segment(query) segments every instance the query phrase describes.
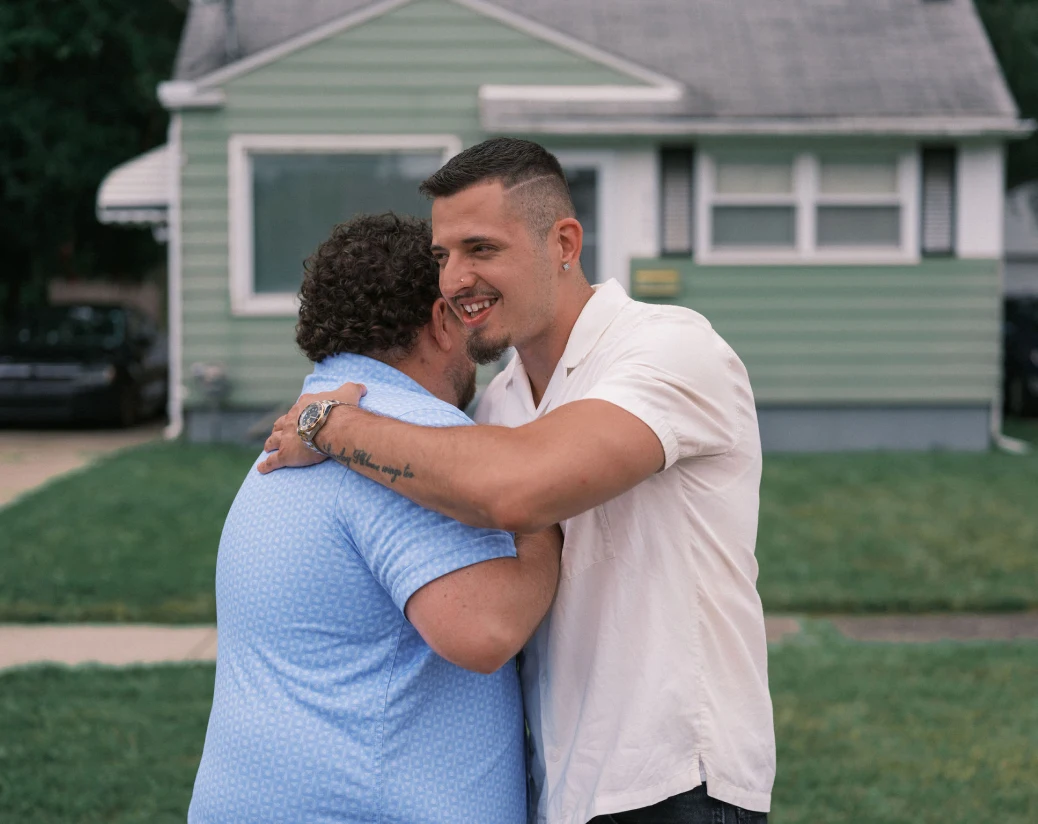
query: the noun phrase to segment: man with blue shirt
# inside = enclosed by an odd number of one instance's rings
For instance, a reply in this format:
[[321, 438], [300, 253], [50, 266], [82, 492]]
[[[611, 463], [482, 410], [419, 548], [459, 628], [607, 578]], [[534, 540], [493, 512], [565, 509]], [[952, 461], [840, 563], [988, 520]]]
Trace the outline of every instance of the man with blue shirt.
[[[515, 539], [504, 531], [470, 527], [420, 506], [333, 461], [298, 473], [249, 474], [228, 515], [220, 546], [216, 576], [219, 646], [213, 706], [188, 822], [337, 822], [519, 824], [527, 819], [522, 706], [514, 656], [531, 635], [551, 605], [558, 581], [561, 538], [557, 528]], [[475, 366], [467, 355], [463, 327], [441, 297], [426, 223], [384, 214], [357, 218], [339, 227], [307, 263], [296, 340], [315, 366], [303, 393], [327, 392], [350, 380], [368, 386], [364, 406], [379, 414], [427, 426], [470, 425], [462, 411], [474, 393]], [[379, 465], [379, 456], [359, 451], [343, 458], [384, 474], [391, 484], [411, 474], [407, 466]], [[311, 439], [330, 410], [321, 406], [306, 421]]]

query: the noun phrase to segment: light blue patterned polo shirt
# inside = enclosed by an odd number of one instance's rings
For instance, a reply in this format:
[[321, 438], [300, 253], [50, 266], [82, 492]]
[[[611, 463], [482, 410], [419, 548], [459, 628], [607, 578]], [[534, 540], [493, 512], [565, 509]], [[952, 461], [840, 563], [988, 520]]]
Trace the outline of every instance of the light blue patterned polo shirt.
[[[279, 471], [265, 476], [251, 470], [229, 512], [219, 549], [216, 583], [219, 641], [214, 702], [188, 817], [190, 824], [245, 822], [369, 822], [380, 824], [523, 824], [526, 811], [523, 716], [516, 667], [511, 663], [492, 675], [473, 674], [445, 661], [432, 651], [402, 614], [407, 599], [421, 586], [452, 571], [484, 560], [516, 556], [510, 534], [469, 527], [413, 504], [400, 495], [329, 461], [311, 468]], [[320, 363], [304, 384], [304, 392], [328, 391], [347, 381], [363, 382], [369, 391], [362, 405], [378, 413], [426, 425], [465, 425], [472, 421], [397, 370], [362, 356], [338, 355]]]

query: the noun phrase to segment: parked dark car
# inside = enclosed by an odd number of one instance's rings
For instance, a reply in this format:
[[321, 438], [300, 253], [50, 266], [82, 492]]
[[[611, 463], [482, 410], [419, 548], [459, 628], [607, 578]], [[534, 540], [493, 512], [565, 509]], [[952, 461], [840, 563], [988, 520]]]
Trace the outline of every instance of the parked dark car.
[[1038, 298], [1015, 298], [1006, 301], [1005, 310], [1004, 339], [1004, 400], [1006, 414], [1013, 416], [1022, 416], [1038, 414]]
[[77, 305], [45, 308], [25, 316], [0, 332], [0, 422], [29, 425], [54, 422], [69, 423], [97, 423], [126, 427], [161, 412], [165, 408], [168, 380], [168, 351], [166, 339], [147, 316], [135, 309], [115, 306]]

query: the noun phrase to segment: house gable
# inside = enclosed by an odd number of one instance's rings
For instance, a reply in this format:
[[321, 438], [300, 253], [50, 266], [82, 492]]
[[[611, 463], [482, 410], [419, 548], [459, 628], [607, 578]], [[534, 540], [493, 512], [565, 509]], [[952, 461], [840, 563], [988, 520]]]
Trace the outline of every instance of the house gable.
[[260, 407], [293, 398], [308, 367], [293, 345], [293, 317], [236, 317], [232, 312], [229, 284], [229, 143], [235, 135], [303, 135], [361, 139], [365, 136], [449, 136], [468, 146], [485, 138], [480, 122], [480, 89], [485, 86], [541, 87], [562, 84], [598, 89], [627, 87], [653, 89], [621, 72], [511, 26], [452, 0], [415, 0], [222, 83], [223, 104], [216, 108], [183, 110], [177, 115], [181, 131], [182, 282], [184, 339], [182, 363], [209, 362], [224, 364], [232, 378], [231, 406]]
[[[521, 36], [567, 53], [576, 59], [567, 66], [573, 70], [586, 61], [609, 71], [591, 83], [605, 82], [615, 85], [643, 84], [678, 89], [680, 84], [670, 78], [569, 35], [482, 0], [440, 0], [432, 4], [427, 0], [382, 0], [272, 47], [251, 55], [197, 79], [194, 84], [199, 90], [212, 90], [229, 82], [290, 58], [296, 54], [387, 17], [393, 18], [393, 24], [411, 20], [423, 20], [431, 25], [428, 44], [434, 46], [441, 42], [440, 29], [445, 26], [460, 26], [455, 46], [466, 48], [478, 48], [486, 42], [494, 42], [504, 37], [507, 45], [513, 46]], [[501, 31], [491, 34], [498, 26], [511, 31], [513, 37], [507, 38]], [[567, 75], [552, 78], [553, 82], [572, 82]], [[489, 41], [463, 39], [473, 35], [477, 37], [488, 37]], [[425, 7], [412, 11], [408, 6]], [[422, 45], [420, 36], [413, 45]]]

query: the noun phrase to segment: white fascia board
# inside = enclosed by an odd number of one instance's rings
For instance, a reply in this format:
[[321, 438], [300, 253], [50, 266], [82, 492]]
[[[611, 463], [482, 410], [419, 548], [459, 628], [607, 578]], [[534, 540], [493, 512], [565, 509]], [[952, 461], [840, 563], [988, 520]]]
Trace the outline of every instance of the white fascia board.
[[487, 84], [479, 88], [479, 99], [484, 102], [606, 102], [672, 102], [680, 99], [682, 95], [681, 89], [674, 86], [633, 86], [611, 85], [544, 86], [496, 85]]
[[168, 81], [159, 84], [157, 92], [158, 99], [165, 109], [172, 111], [194, 108], [218, 108], [225, 104], [225, 95], [221, 89], [200, 89], [196, 83], [189, 81]]
[[1028, 136], [1035, 131], [1034, 121], [987, 118], [883, 118], [781, 119], [678, 119], [656, 120], [649, 118], [538, 118], [534, 116], [508, 117], [504, 126], [484, 127], [489, 131], [520, 130], [530, 133], [565, 135], [573, 134], [671, 136], [892, 136], [1020, 139]]
[[[677, 81], [558, 31], [480, 0], [450, 0], [456, 4], [481, 15], [498, 21], [511, 28], [627, 75], [633, 79], [653, 86], [672, 87], [680, 92], [682, 85]], [[291, 39], [228, 65], [193, 81], [200, 91], [205, 91], [274, 62], [294, 52], [361, 25], [409, 4], [414, 0], [383, 0], [371, 6], [344, 16]]]

